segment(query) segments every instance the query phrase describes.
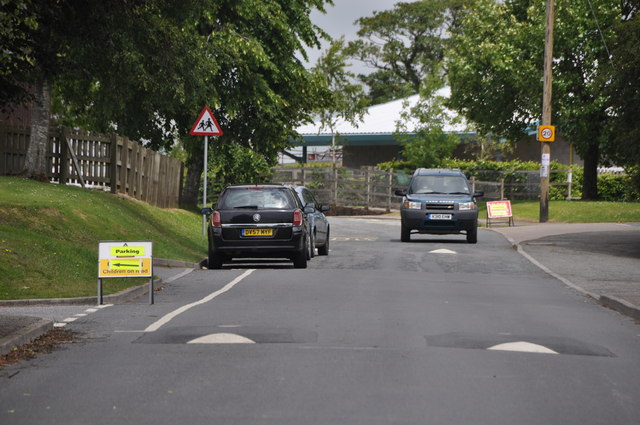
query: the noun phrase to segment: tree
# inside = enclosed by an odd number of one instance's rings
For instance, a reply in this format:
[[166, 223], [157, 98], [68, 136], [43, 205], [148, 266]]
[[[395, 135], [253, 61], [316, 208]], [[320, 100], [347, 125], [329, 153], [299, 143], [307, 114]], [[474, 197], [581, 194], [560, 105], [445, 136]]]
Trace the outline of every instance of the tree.
[[[119, 130], [127, 130], [127, 120], [112, 119], [119, 112], [128, 108], [128, 117], [137, 124], [129, 127], [139, 129], [140, 133], [158, 126], [156, 121], [162, 121], [164, 111], [157, 99], [171, 99], [171, 94], [176, 92], [175, 79], [186, 69], [179, 66], [163, 67], [172, 64], [180, 52], [173, 48], [186, 47], [187, 38], [181, 31], [182, 24], [190, 17], [170, 1], [133, 0], [126, 2], [106, 0], [97, 3], [80, 0], [15, 0], [2, 7], [1, 19], [14, 23], [9, 30], [10, 36], [2, 58], [2, 70], [10, 69], [1, 76], [28, 94], [14, 90], [7, 93], [3, 100], [7, 102], [18, 102], [33, 99], [31, 139], [25, 162], [25, 174], [37, 176], [46, 175], [45, 158], [50, 117], [50, 103], [52, 90], [63, 98], [56, 103], [63, 106], [57, 113], [69, 113], [63, 120], [74, 121], [70, 114], [101, 118], [86, 123], [95, 125], [97, 121], [103, 124], [94, 130], [116, 125]], [[184, 3], [185, 10], [194, 10], [196, 2]], [[159, 63], [157, 67], [148, 66], [155, 61]]]
[[341, 119], [351, 123], [356, 126], [358, 121], [362, 119], [367, 104], [362, 86], [353, 82], [355, 75], [347, 70], [345, 47], [344, 37], [333, 41], [329, 47], [318, 60], [313, 70], [317, 78], [321, 80], [329, 92], [322, 105], [317, 111], [321, 125], [321, 130], [326, 127], [332, 135], [332, 148], [334, 167], [336, 159], [335, 150], [340, 136], [336, 131], [336, 126]]
[[[300, 122], [307, 120], [322, 94], [321, 86], [296, 57], [295, 52], [304, 52], [304, 45], [317, 46], [322, 31], [311, 23], [309, 16], [312, 8], [321, 9], [328, 0], [213, 0], [176, 2], [168, 0], [147, 0], [87, 2], [83, 0], [23, 0], [27, 7], [15, 22], [27, 21], [33, 13], [37, 24], [24, 30], [24, 37], [30, 50], [27, 71], [13, 74], [28, 83], [46, 83], [53, 88], [55, 113], [61, 122], [98, 131], [115, 131], [145, 142], [149, 147], [170, 149], [179, 138], [187, 153], [187, 180], [183, 197], [187, 204], [195, 204], [200, 183], [203, 151], [201, 139], [186, 135], [203, 105], [210, 105], [225, 133], [212, 146], [237, 145], [262, 155], [267, 163], [274, 163], [279, 151], [286, 147]], [[34, 149], [46, 145], [46, 139], [29, 144]], [[36, 105], [47, 105], [46, 99]], [[223, 149], [235, 152], [230, 146]]]
[[377, 102], [393, 100], [420, 92], [425, 77], [441, 72], [447, 41], [447, 30], [455, 22], [460, 0], [424, 0], [408, 3], [398, 2], [391, 11], [374, 12], [373, 16], [361, 18], [355, 22], [360, 26], [358, 33], [360, 39], [349, 43], [349, 52], [351, 56], [375, 70], [372, 74], [359, 76], [371, 89], [371, 98]]
[[[449, 104], [478, 126], [481, 133], [507, 137], [512, 140], [522, 138], [527, 128], [535, 127], [541, 116], [543, 57], [545, 15], [544, 2], [533, 2], [529, 0], [510, 0], [500, 3], [490, 0], [474, 0], [466, 11], [452, 39], [452, 46], [448, 54], [447, 68], [452, 94]], [[596, 2], [558, 2], [554, 35], [553, 104], [553, 120], [560, 134], [572, 142], [585, 163], [585, 176], [583, 186], [583, 198], [597, 199], [597, 165], [603, 159], [609, 134], [607, 100], [602, 80], [597, 77], [605, 71], [604, 64], [609, 60], [603, 40], [611, 42], [613, 25], [621, 16], [619, 4], [611, 0], [603, 0]]]
[[613, 45], [611, 49], [612, 57], [604, 77], [609, 84], [606, 91], [609, 97], [612, 111], [609, 122], [612, 127], [612, 133], [609, 155], [614, 163], [621, 166], [635, 166], [640, 165], [640, 122], [638, 118], [640, 114], [640, 92], [637, 87], [640, 80], [640, 2], [634, 0], [623, 3], [623, 20], [616, 25]]
[[[414, 106], [407, 109], [402, 113], [401, 120], [398, 124], [398, 132], [396, 136], [403, 145], [402, 150], [403, 155], [411, 164], [415, 168], [434, 168], [442, 166], [443, 161], [451, 157], [460, 140], [456, 134], [445, 131], [446, 127], [457, 123], [459, 119], [451, 117], [445, 106], [446, 98], [436, 93], [442, 88], [444, 83], [438, 78], [427, 78], [423, 84], [418, 102]], [[417, 118], [417, 128], [410, 128], [407, 123]]]
[[[252, 176], [238, 172], [232, 158], [245, 158], [248, 151], [261, 156], [266, 164], [275, 165], [278, 153], [291, 145], [290, 141], [297, 136], [295, 129], [301, 122], [310, 121], [312, 112], [325, 96], [325, 90], [317, 77], [307, 70], [296, 57], [296, 52], [304, 53], [304, 45], [318, 46], [318, 36], [323, 33], [311, 23], [309, 16], [312, 6], [321, 10], [326, 0], [233, 0], [211, 1], [198, 25], [198, 31], [206, 40], [206, 49], [220, 68], [209, 77], [217, 86], [217, 96], [213, 111], [225, 133], [212, 144], [213, 155], [230, 159], [219, 164], [218, 175], [225, 177], [225, 183], [258, 181], [261, 170], [254, 166]], [[202, 169], [202, 143], [189, 143], [188, 171], [186, 188], [197, 188]], [[196, 203], [192, 192], [182, 198], [186, 201]]]

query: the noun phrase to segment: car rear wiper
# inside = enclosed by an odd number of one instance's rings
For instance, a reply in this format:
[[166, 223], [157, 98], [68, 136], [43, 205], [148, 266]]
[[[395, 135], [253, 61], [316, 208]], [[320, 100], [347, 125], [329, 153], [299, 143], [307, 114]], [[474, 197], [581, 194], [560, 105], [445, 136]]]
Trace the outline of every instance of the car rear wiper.
[[423, 192], [425, 191], [420, 191], [422, 192], [413, 192], [410, 194], [446, 194], [445, 192], [429, 191]]
[[447, 194], [454, 195], [469, 195], [469, 192], [450, 192]]
[[232, 208], [239, 209], [257, 209], [260, 207], [256, 205], [245, 205], [243, 206], [236, 206]]

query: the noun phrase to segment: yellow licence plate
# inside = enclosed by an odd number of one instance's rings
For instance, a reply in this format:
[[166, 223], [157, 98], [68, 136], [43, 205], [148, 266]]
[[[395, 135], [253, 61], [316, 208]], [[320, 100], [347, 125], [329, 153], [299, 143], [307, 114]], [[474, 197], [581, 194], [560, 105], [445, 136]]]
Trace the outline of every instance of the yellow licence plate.
[[242, 229], [242, 236], [247, 237], [268, 237], [273, 235], [273, 229]]

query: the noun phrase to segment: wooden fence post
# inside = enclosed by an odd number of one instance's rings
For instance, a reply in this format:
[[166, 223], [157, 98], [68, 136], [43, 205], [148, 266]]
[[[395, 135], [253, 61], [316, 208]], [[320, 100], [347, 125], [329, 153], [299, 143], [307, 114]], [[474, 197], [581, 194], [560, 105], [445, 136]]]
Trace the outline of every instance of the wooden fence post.
[[387, 178], [388, 184], [388, 201], [387, 205], [386, 212], [390, 212], [391, 210], [391, 206], [393, 193], [392, 189], [393, 183], [393, 169], [389, 169], [388, 172], [388, 180]]
[[69, 179], [69, 147], [67, 143], [68, 131], [67, 127], [63, 127], [61, 134], [60, 147], [59, 168], [60, 166], [59, 183], [61, 185], [66, 185]]
[[366, 195], [366, 202], [365, 206], [368, 210], [370, 207], [371, 193], [370, 176], [369, 169], [366, 169], [365, 172]]
[[115, 133], [109, 136], [110, 144], [110, 155], [109, 174], [110, 174], [108, 183], [110, 187], [110, 192], [114, 194], [117, 193], [118, 179], [118, 164], [117, 147], [118, 143], [117, 136]]
[[337, 205], [338, 199], [338, 172], [336, 167], [334, 163], [334, 165], [332, 169], [332, 197], [334, 205]]

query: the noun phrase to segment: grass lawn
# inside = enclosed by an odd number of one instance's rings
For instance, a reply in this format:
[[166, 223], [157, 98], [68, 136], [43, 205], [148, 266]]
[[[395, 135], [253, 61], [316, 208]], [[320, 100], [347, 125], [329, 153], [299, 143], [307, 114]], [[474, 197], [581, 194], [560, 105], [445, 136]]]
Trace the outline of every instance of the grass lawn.
[[[194, 212], [178, 209], [160, 209], [141, 202], [99, 191], [0, 176], [0, 299], [17, 299], [95, 296], [98, 266], [98, 242], [103, 241], [153, 241], [153, 257], [197, 262], [206, 256], [206, 238], [202, 234], [202, 217]], [[113, 293], [149, 280], [148, 279], [109, 279], [104, 286], [104, 294]]]
[[[640, 203], [620, 202], [574, 201], [550, 201], [548, 210], [549, 222], [582, 223], [617, 222], [640, 222]], [[538, 201], [511, 201], [514, 220], [518, 222], [539, 222], [539, 217], [540, 205]], [[479, 219], [480, 223], [485, 223], [487, 214], [486, 203], [480, 201], [479, 206]]]

